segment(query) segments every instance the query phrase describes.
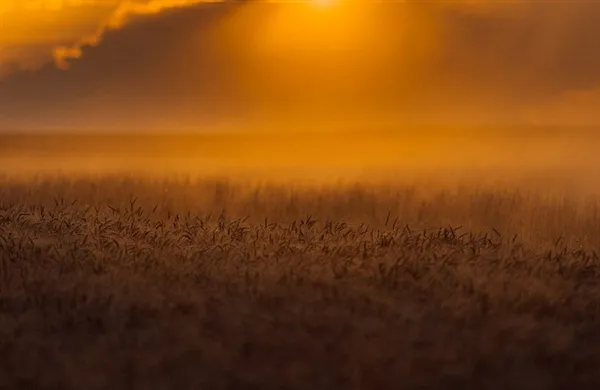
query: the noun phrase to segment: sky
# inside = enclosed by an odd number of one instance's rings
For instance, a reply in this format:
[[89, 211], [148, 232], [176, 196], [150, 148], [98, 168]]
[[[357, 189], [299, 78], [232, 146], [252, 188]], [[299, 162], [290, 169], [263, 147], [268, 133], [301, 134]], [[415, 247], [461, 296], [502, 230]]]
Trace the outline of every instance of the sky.
[[600, 24], [600, 2], [523, 0], [505, 1], [420, 1], [324, 0], [290, 1], [228, 0], [217, 2], [186, 0], [0, 0], [0, 130], [200, 129], [225, 123], [394, 123], [399, 125], [432, 124], [450, 126], [474, 125], [517, 126], [597, 126], [600, 122]]

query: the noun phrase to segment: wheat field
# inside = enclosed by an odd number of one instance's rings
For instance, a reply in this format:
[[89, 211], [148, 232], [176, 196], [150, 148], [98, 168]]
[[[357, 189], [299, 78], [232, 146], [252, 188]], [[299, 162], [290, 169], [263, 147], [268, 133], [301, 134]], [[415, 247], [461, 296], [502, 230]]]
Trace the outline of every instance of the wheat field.
[[597, 388], [599, 384], [600, 336], [600, 202], [596, 196], [574, 197], [512, 187], [458, 186], [454, 188], [426, 188], [416, 185], [367, 185], [359, 183], [341, 185], [297, 186], [216, 179], [162, 178], [110, 175], [93, 177], [41, 177], [25, 180], [4, 178], [0, 191], [0, 388], [49, 389], [517, 389]]

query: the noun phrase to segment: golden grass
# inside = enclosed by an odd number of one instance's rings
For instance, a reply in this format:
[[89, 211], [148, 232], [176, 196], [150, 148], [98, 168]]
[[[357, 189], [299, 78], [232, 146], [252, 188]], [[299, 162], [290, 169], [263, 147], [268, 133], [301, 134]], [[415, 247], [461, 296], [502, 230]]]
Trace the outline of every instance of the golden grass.
[[499, 389], [594, 388], [600, 384], [600, 351], [595, 344], [600, 333], [600, 259], [600, 204], [595, 197], [577, 199], [522, 189], [464, 186], [449, 190], [406, 185], [346, 185], [330, 186], [250, 185], [224, 180], [160, 179], [108, 176], [92, 178], [57, 178], [32, 181], [5, 180], [0, 188], [0, 388], [122, 389], [251, 389], [418, 389], [426, 388]]

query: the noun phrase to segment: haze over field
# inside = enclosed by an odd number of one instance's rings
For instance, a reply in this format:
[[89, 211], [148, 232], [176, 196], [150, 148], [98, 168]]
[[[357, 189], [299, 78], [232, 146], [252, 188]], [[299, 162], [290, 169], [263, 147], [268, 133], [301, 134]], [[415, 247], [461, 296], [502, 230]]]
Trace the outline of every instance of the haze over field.
[[323, 132], [273, 133], [255, 131], [248, 133], [230, 132], [201, 134], [101, 135], [45, 134], [0, 136], [0, 177], [25, 178], [41, 174], [78, 176], [120, 174], [162, 178], [183, 175], [189, 177], [213, 177], [294, 184], [332, 184], [346, 182], [411, 184], [422, 183], [450, 186], [471, 185], [517, 186], [546, 192], [558, 190], [562, 193], [576, 196], [600, 193], [600, 184], [597, 180], [600, 163], [596, 143], [583, 136], [559, 134], [519, 136], [460, 134], [449, 135], [436, 132], [414, 136], [392, 132]]

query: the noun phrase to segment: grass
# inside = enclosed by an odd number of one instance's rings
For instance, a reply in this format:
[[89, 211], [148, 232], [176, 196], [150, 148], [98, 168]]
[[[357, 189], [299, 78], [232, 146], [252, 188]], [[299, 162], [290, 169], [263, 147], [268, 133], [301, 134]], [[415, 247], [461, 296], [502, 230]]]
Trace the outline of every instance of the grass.
[[506, 389], [596, 388], [600, 383], [600, 282], [600, 204], [597, 198], [580, 199], [519, 189], [462, 187], [435, 190], [414, 186], [357, 185], [309, 187], [243, 184], [219, 180], [141, 179], [114, 176], [98, 178], [59, 178], [30, 181], [5, 180], [0, 188], [0, 388], [55, 389]]

